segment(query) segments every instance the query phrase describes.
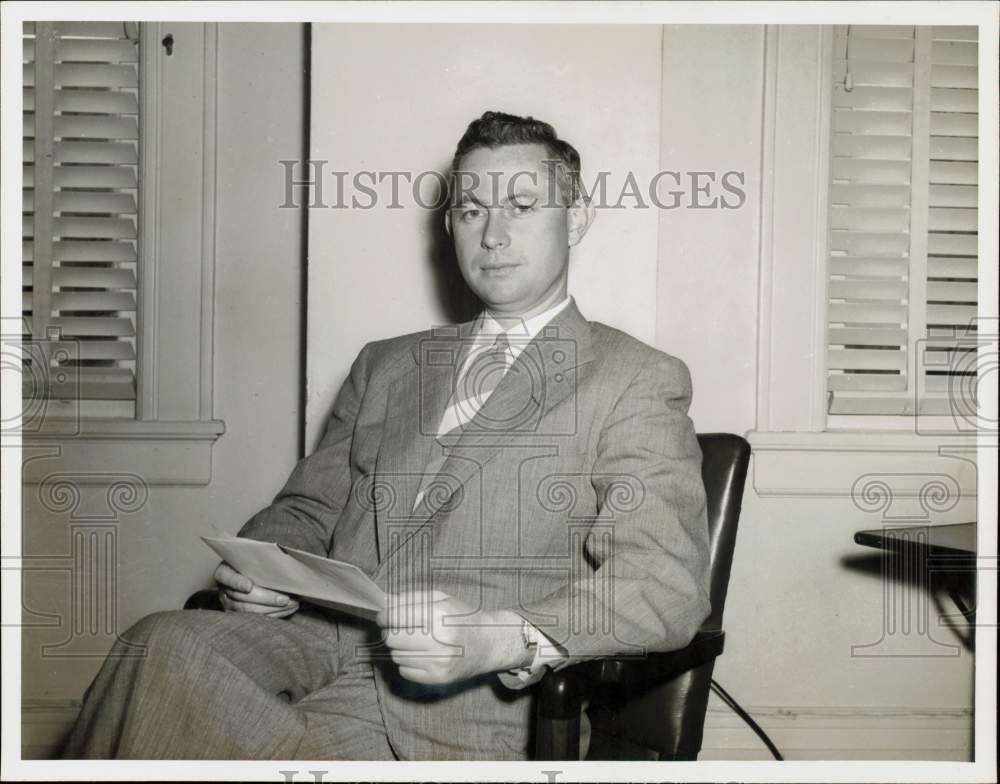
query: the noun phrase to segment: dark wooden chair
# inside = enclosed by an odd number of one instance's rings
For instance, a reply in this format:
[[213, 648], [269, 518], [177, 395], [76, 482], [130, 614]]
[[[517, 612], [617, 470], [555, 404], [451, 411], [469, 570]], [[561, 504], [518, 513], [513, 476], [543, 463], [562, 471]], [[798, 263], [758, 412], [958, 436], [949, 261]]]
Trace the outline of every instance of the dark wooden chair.
[[548, 673], [539, 684], [534, 757], [540, 760], [579, 760], [581, 717], [586, 704], [592, 733], [587, 760], [635, 759], [695, 760], [699, 754], [715, 658], [723, 652], [722, 620], [751, 446], [740, 436], [728, 434], [702, 434], [698, 436], [703, 454], [702, 474], [706, 490], [710, 540], [712, 612], [688, 647], [667, 653], [654, 653], [642, 658], [602, 658]]
[[[722, 620], [751, 446], [741, 437], [729, 434], [702, 434], [698, 436], [703, 454], [702, 474], [706, 490], [711, 562], [711, 614], [690, 644], [677, 651], [650, 654], [643, 658], [605, 658], [589, 661], [546, 674], [538, 687], [534, 758], [541, 760], [570, 760], [579, 758], [581, 717], [586, 704], [592, 730], [588, 759], [641, 759], [695, 760], [701, 748], [704, 721], [715, 659], [723, 650]], [[184, 609], [221, 609], [216, 590], [203, 590], [191, 595]]]

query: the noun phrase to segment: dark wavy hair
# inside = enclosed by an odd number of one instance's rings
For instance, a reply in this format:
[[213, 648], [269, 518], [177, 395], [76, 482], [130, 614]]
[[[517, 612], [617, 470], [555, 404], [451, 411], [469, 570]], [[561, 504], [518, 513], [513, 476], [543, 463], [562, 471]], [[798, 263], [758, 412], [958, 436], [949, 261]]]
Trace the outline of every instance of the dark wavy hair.
[[496, 111], [487, 111], [480, 117], [472, 121], [459, 141], [452, 162], [452, 173], [459, 171], [461, 159], [472, 150], [485, 147], [491, 149], [509, 145], [538, 144], [545, 148], [549, 160], [555, 161], [557, 180], [561, 194], [569, 197], [570, 203], [576, 202], [582, 192], [580, 177], [580, 154], [569, 142], [559, 138], [552, 125], [529, 116], [525, 117]]

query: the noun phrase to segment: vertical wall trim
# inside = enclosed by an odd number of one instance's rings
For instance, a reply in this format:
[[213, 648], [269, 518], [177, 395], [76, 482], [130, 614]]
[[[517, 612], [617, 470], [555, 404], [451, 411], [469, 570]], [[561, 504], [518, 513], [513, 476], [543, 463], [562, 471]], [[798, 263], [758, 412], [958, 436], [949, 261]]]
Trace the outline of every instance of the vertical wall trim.
[[214, 277], [216, 248], [217, 144], [218, 41], [218, 24], [209, 22], [204, 27], [203, 114], [203, 130], [202, 253], [200, 356], [199, 381], [199, 420], [211, 419], [213, 413], [214, 291]]
[[826, 343], [827, 321], [828, 235], [830, 155], [833, 51], [833, 27], [828, 25], [817, 26], [819, 61], [817, 71], [817, 133], [815, 226], [813, 259], [815, 280], [813, 308], [813, 353], [809, 395], [810, 407], [808, 417], [811, 432], [825, 430], [827, 413], [826, 392], [827, 358]]
[[756, 430], [768, 431], [771, 425], [770, 394], [772, 344], [773, 260], [775, 136], [776, 123], [780, 26], [768, 24], [765, 28], [763, 63], [763, 97], [761, 158], [759, 199], [760, 205], [760, 224], [758, 246], [758, 330], [757, 351]]
[[160, 67], [160, 24], [155, 22], [141, 23], [139, 70], [139, 116], [140, 126], [139, 143], [138, 192], [139, 212], [137, 248], [137, 306], [136, 329], [137, 351], [136, 375], [137, 379], [136, 420], [155, 420], [158, 414], [157, 354], [158, 338], [158, 308], [159, 228], [161, 220], [160, 203], [158, 196], [158, 174], [160, 170], [159, 120], [162, 95], [162, 71]]

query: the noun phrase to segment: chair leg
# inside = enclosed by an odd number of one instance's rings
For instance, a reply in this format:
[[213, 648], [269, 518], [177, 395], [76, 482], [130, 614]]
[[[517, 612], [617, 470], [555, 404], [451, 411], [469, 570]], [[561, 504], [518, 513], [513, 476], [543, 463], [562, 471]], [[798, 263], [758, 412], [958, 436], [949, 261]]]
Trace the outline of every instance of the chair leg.
[[580, 755], [580, 735], [583, 693], [577, 674], [571, 667], [557, 672], [549, 672], [540, 682], [537, 703], [534, 759], [539, 760], [578, 760]]

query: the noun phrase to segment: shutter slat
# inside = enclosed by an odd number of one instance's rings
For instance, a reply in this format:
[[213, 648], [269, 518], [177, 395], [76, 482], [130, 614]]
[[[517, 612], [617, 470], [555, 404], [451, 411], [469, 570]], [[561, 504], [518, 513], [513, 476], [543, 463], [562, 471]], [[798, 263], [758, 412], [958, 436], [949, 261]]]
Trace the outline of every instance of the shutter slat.
[[69, 218], [61, 217], [54, 220], [54, 234], [59, 237], [70, 238], [119, 239], [133, 239], [137, 236], [134, 220], [130, 218]]
[[828, 368], [835, 370], [883, 370], [906, 371], [907, 359], [906, 355], [903, 351], [895, 350], [868, 350], [834, 349], [828, 352]]
[[893, 161], [855, 160], [847, 158], [835, 157], [831, 163], [831, 172], [833, 179], [855, 183], [910, 185], [910, 164], [907, 160]]
[[62, 188], [110, 188], [135, 189], [137, 184], [135, 168], [121, 165], [103, 166], [89, 166], [75, 165], [73, 166], [57, 166], [54, 171], [54, 181], [56, 186]]
[[830, 299], [863, 300], [890, 300], [898, 302], [905, 299], [908, 290], [905, 281], [879, 280], [852, 281], [846, 280], [831, 280], [829, 284]]
[[887, 39], [913, 39], [914, 31], [913, 26], [871, 25], [851, 25], [850, 28], [851, 37]]
[[930, 153], [932, 160], [943, 161], [978, 161], [978, 138], [967, 138], [930, 136]]
[[873, 110], [899, 112], [910, 112], [912, 105], [912, 89], [908, 87], [880, 87], [856, 86], [849, 92], [844, 89], [842, 81], [834, 85], [834, 109]]
[[933, 207], [957, 207], [976, 208], [978, 201], [978, 189], [974, 186], [942, 185], [930, 185], [929, 203]]
[[56, 193], [54, 203], [56, 212], [90, 213], [137, 214], [136, 203], [133, 195], [125, 193], [88, 192], [82, 191], [64, 191]]
[[137, 152], [135, 144], [131, 143], [111, 142], [57, 142], [55, 146], [56, 161], [60, 163], [107, 164], [122, 164], [133, 165], [137, 164]]
[[101, 117], [64, 116], [56, 119], [55, 128], [57, 137], [68, 138], [138, 140], [138, 124], [136, 118], [111, 116]]
[[72, 87], [133, 88], [138, 86], [136, 69], [133, 65], [93, 64], [56, 64], [55, 69], [55, 83], [57, 88]]
[[932, 112], [930, 122], [930, 133], [935, 136], [945, 136], [978, 137], [978, 115], [970, 113], [954, 113]]
[[[864, 86], [911, 87], [913, 82], [913, 63], [896, 63], [856, 60], [852, 56], [850, 71], [854, 84]], [[847, 72], [845, 60], [834, 61], [834, 79], [839, 82], [843, 82]]]
[[861, 345], [897, 346], [901, 347], [905, 346], [907, 341], [907, 330], [900, 328], [870, 328], [842, 327], [828, 329], [828, 344], [838, 346]]
[[78, 395], [83, 399], [102, 400], [131, 400], [135, 398], [135, 383], [132, 370], [124, 368], [81, 367], [67, 367], [61, 369], [60, 375], [65, 375], [66, 382], [52, 384], [52, 396], [58, 398], [72, 398]]
[[135, 359], [135, 350], [131, 343], [121, 340], [83, 340], [81, 341], [50, 341], [48, 344], [54, 353], [62, 349], [68, 352], [74, 359], [83, 361], [92, 360], [106, 361], [110, 360], [123, 361], [130, 361]]
[[931, 92], [931, 100], [930, 107], [932, 111], [976, 113], [978, 109], [978, 90], [968, 89], [933, 88]]
[[928, 254], [944, 256], [976, 256], [978, 252], [978, 240], [976, 236], [940, 234], [931, 233], [928, 237]]
[[835, 230], [830, 232], [831, 242], [831, 251], [843, 251], [846, 255], [857, 256], [891, 256], [900, 257], [906, 255], [909, 245], [908, 235], [904, 234], [882, 233], [864, 233], [852, 231], [841, 231]]
[[978, 287], [976, 283], [966, 282], [938, 281], [929, 281], [927, 285], [927, 301], [938, 303], [976, 303], [978, 294]]
[[58, 287], [122, 289], [134, 290], [136, 286], [136, 277], [134, 271], [121, 268], [95, 267], [72, 267], [62, 266], [53, 269], [53, 284]]
[[909, 136], [912, 126], [912, 118], [910, 112], [876, 111], [860, 111], [845, 108], [834, 110], [834, 128], [835, 132], [872, 135]]
[[831, 275], [836, 275], [870, 277], [896, 277], [901, 278], [907, 273], [908, 263], [905, 258], [831, 256], [829, 260], [829, 271]]
[[840, 207], [835, 205], [831, 210], [831, 228], [835, 230], [852, 230], [868, 232], [882, 232], [905, 233], [909, 225], [909, 210], [905, 208]]
[[[828, 388], [835, 392], [894, 392], [906, 390], [906, 377], [899, 374], [831, 374], [828, 378]], [[841, 413], [855, 413], [857, 409], [852, 406]]]
[[80, 39], [61, 38], [56, 44], [56, 56], [59, 61], [115, 63], [133, 63], [138, 61], [138, 44], [127, 40], [102, 38]]
[[867, 136], [840, 134], [835, 134], [833, 138], [833, 150], [835, 156], [848, 157], [852, 159], [874, 159], [884, 161], [908, 161], [911, 153], [911, 140], [909, 136]]
[[927, 324], [965, 326], [977, 317], [977, 307], [973, 305], [960, 305], [928, 304], [927, 309]]
[[[852, 30], [849, 40], [849, 52], [852, 62], [856, 59], [877, 62], [912, 63], [914, 47], [912, 32], [909, 37], [895, 38], [888, 38], [880, 35], [869, 37], [857, 34]], [[843, 32], [838, 32], [835, 36], [835, 50], [841, 58], [847, 51], [847, 35]]]
[[978, 46], [977, 42], [935, 40], [932, 44], [932, 61], [942, 65], [954, 65], [977, 66], [978, 62]]
[[978, 185], [978, 168], [976, 163], [933, 160], [930, 163], [929, 175], [931, 184]]
[[131, 312], [135, 310], [135, 300], [133, 292], [109, 291], [94, 292], [86, 291], [56, 292], [52, 294], [53, 310], [60, 311], [126, 311]]
[[953, 278], [978, 279], [978, 259], [974, 258], [950, 257], [940, 257], [930, 256], [927, 261], [928, 277], [935, 278]]
[[53, 327], [58, 328], [62, 336], [67, 337], [131, 337], [135, 335], [134, 325], [131, 319], [127, 317], [54, 317], [51, 322]]
[[831, 205], [836, 206], [865, 207], [909, 207], [909, 190], [906, 186], [872, 184], [864, 185], [841, 183], [834, 183], [831, 187]]
[[884, 303], [870, 303], [866, 304], [848, 303], [830, 303], [828, 310], [828, 319], [830, 323], [851, 324], [890, 324], [894, 325], [905, 324], [907, 320], [907, 310], [905, 305]]
[[[125, 36], [125, 23], [118, 21], [82, 22], [73, 22], [61, 21], [53, 23], [57, 36], [76, 37], [120, 38]], [[25, 22], [23, 30], [25, 35], [35, 35], [35, 22]]]
[[931, 87], [974, 89], [978, 87], [977, 70], [976, 66], [942, 65], [933, 65], [931, 71]]
[[970, 209], [935, 207], [929, 208], [928, 226], [929, 230], [943, 232], [956, 231], [976, 232], [978, 224], [978, 210], [974, 208]]
[[133, 242], [103, 241], [88, 241], [84, 242], [64, 241], [56, 241], [54, 245], [53, 253], [55, 260], [73, 262], [97, 262], [101, 261], [116, 262], [136, 262], [136, 250]]
[[975, 26], [934, 26], [932, 29], [932, 36], [935, 41], [978, 41], [978, 28]]
[[105, 213], [123, 215], [134, 215], [136, 211], [135, 199], [131, 194], [123, 193], [90, 192], [80, 191], [63, 191], [56, 194], [55, 203], [55, 211], [63, 213]]
[[77, 90], [61, 90], [56, 93], [55, 104], [57, 111], [89, 113], [91, 114], [138, 115], [138, 104], [136, 95], [130, 92], [101, 90]]

